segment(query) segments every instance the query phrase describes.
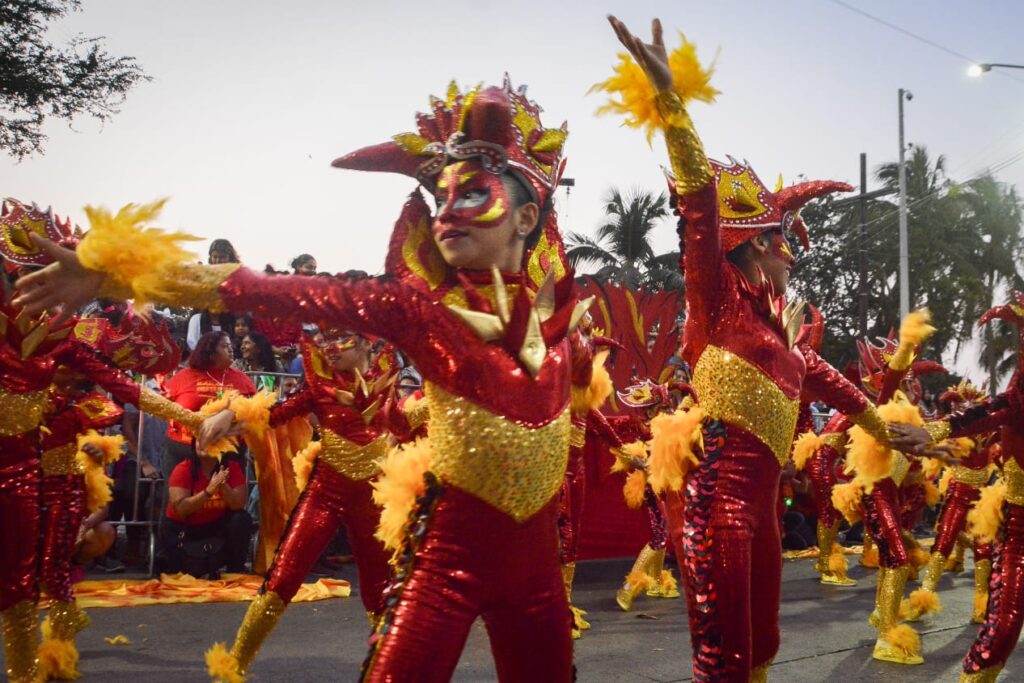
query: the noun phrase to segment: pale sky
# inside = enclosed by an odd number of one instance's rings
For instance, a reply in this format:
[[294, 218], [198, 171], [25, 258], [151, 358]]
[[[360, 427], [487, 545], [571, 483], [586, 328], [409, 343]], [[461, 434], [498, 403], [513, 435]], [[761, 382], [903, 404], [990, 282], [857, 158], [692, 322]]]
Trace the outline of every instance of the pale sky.
[[[569, 122], [567, 175], [577, 181], [569, 200], [559, 194], [562, 229], [589, 232], [600, 222], [600, 199], [611, 186], [662, 189], [663, 148], [649, 149], [640, 133], [620, 128], [618, 119], [592, 116], [601, 98], [585, 94], [590, 85], [607, 77], [619, 46], [603, 15], [612, 11], [638, 32], [660, 15], [670, 44], [678, 28], [699, 46], [703, 61], [719, 55], [713, 83], [723, 92], [715, 105], [694, 104], [691, 110], [710, 156], [746, 158], [768, 183], [781, 172], [788, 183], [799, 175], [858, 182], [858, 153], [867, 152], [870, 167], [897, 158], [897, 88], [911, 89], [915, 98], [905, 106], [907, 139], [947, 158], [950, 176], [963, 181], [1024, 151], [1024, 70], [992, 72], [974, 80], [966, 75], [968, 61], [920, 42], [828, 0], [701, 2], [695, 0], [608, 2], [394, 1], [83, 0], [83, 10], [56, 25], [55, 37], [104, 35], [109, 52], [135, 56], [153, 80], [135, 88], [115, 118], [102, 127], [92, 120], [49, 124], [46, 152], [20, 163], [0, 156], [0, 193], [47, 205], [85, 225], [84, 204], [119, 205], [171, 196], [162, 225], [231, 240], [249, 265], [284, 267], [299, 252], [314, 253], [322, 270], [380, 270], [391, 226], [414, 182], [406, 177], [331, 169], [332, 158], [414, 128], [414, 113], [426, 109], [429, 94], [442, 95], [453, 77], [463, 86], [499, 82], [505, 70], [543, 107], [546, 126]], [[1024, 63], [1024, 3], [1014, 0], [984, 2], [848, 0], [858, 8], [976, 61]], [[1024, 190], [1023, 160], [996, 174]], [[656, 243], [663, 250], [673, 249], [674, 227], [667, 222]]]

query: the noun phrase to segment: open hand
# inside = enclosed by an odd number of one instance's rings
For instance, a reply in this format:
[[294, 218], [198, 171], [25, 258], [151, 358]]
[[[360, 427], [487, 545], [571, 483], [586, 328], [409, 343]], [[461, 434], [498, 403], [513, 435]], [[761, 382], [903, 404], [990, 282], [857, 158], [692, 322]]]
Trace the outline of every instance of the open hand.
[[928, 431], [916, 425], [890, 423], [888, 427], [890, 436], [890, 445], [894, 448], [903, 452], [919, 455], [924, 455], [926, 451], [930, 449], [932, 444], [932, 438]]
[[82, 265], [74, 252], [36, 234], [32, 234], [31, 238], [38, 247], [52, 257], [54, 262], [40, 270], [20, 278], [16, 284], [19, 294], [14, 300], [14, 305], [22, 307], [31, 314], [38, 314], [49, 310], [62, 309], [58, 321], [65, 320], [86, 304], [97, 298], [105, 276], [101, 272], [89, 270]]
[[608, 19], [619, 40], [646, 74], [652, 85], [659, 91], [668, 91], [673, 89], [673, 80], [663, 39], [663, 32], [660, 20], [655, 18], [652, 22], [652, 38], [651, 43], [646, 43], [629, 31], [625, 24], [610, 14]]
[[244, 422], [235, 422], [235, 412], [229, 409], [225, 409], [203, 420], [197, 435], [197, 449], [204, 452], [208, 446], [228, 437], [235, 436], [244, 433]]

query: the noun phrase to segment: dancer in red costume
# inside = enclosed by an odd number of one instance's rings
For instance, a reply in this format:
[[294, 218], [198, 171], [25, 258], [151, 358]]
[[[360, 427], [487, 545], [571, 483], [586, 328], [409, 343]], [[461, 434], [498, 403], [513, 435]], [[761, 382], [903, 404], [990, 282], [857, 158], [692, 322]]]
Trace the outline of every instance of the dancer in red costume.
[[[45, 313], [40, 316], [6, 302], [6, 292], [0, 304], [0, 605], [8, 679], [17, 683], [35, 680], [38, 673], [38, 627], [35, 610], [38, 599], [37, 552], [41, 520], [40, 426], [50, 408], [50, 387], [58, 366], [64, 365], [115, 395], [120, 402], [137, 405], [146, 412], [168, 419], [177, 419], [199, 429], [203, 421], [199, 415], [189, 412], [131, 381], [105, 356], [107, 335], [89, 333], [107, 321], [83, 321], [77, 328], [74, 321], [57, 325]], [[0, 221], [0, 251], [6, 260], [32, 269], [49, 262], [48, 256], [33, 245], [27, 234], [47, 236], [70, 247], [76, 242], [69, 222], [61, 222], [52, 212], [11, 200], [5, 200]]]
[[308, 337], [300, 344], [307, 384], [269, 412], [271, 428], [311, 413], [317, 417], [321, 435], [312, 469], [259, 594], [248, 609], [229, 654], [219, 642], [206, 655], [212, 674], [230, 680], [227, 670], [244, 677], [258, 651], [310, 571], [340, 527], [344, 525], [355, 556], [361, 598], [372, 624], [382, 611], [381, 595], [388, 578], [388, 557], [381, 542], [373, 536], [380, 519], [380, 510], [373, 504], [371, 480], [378, 475], [388, 448], [388, 435], [384, 428], [389, 411], [394, 374], [370, 372], [370, 343], [359, 335], [343, 334], [321, 348]]
[[[873, 435], [858, 429], [851, 429], [847, 447], [845, 472], [853, 475], [853, 481], [833, 487], [832, 501], [852, 522], [863, 514], [865, 531], [878, 549], [879, 565], [875, 607], [868, 621], [879, 630], [873, 653], [874, 659], [909, 665], [922, 664], [919, 635], [909, 625], [901, 624], [901, 605], [907, 581], [915, 567], [914, 558], [922, 554], [913, 538], [902, 526], [900, 488], [917, 461], [876, 441]], [[878, 405], [884, 416], [892, 422], [923, 421], [916, 404], [921, 389], [915, 373], [931, 372], [937, 364], [915, 359], [921, 345], [934, 331], [927, 310], [913, 311], [901, 325], [899, 339], [886, 338], [879, 347], [867, 341], [858, 342], [860, 384]], [[915, 591], [903, 612], [921, 613], [938, 609], [931, 596]]]
[[[920, 590], [935, 594], [940, 579], [966, 529], [968, 512], [989, 482], [992, 472], [991, 467], [992, 435], [983, 434], [972, 439], [961, 437], [958, 441], [960, 462], [952, 468], [940, 519], [937, 524], [937, 534]], [[987, 609], [988, 587], [992, 564], [992, 543], [971, 542], [974, 557], [975, 575], [975, 591], [972, 618], [973, 623], [982, 623]], [[940, 397], [942, 402], [951, 402], [954, 412], [964, 411], [981, 402], [986, 395], [964, 380], [956, 387], [952, 387]], [[910, 612], [905, 618], [912, 620], [921, 615]]]
[[995, 546], [989, 588], [988, 611], [978, 636], [965, 658], [960, 679], [961, 683], [990, 683], [996, 680], [1017, 643], [1024, 623], [1024, 293], [1014, 292], [1011, 303], [988, 310], [979, 321], [980, 326], [997, 318], [1005, 320], [1017, 326], [1021, 344], [1017, 368], [1004, 392], [942, 420], [928, 423], [924, 429], [907, 426], [898, 427], [899, 436], [893, 440], [897, 446], [920, 451], [921, 437], [925, 429], [936, 440], [984, 434], [999, 430], [1003, 460], [1002, 468], [1005, 481], [1005, 500], [995, 511], [1003, 523]]
[[616, 603], [625, 611], [629, 611], [635, 598], [644, 590], [649, 597], [674, 599], [679, 597], [677, 583], [670, 570], [663, 569], [668, 539], [664, 503], [648, 482], [649, 464], [648, 443], [652, 437], [648, 424], [651, 419], [663, 412], [671, 412], [675, 407], [670, 397], [669, 387], [648, 380], [617, 392], [620, 402], [627, 407], [643, 411], [644, 419], [634, 414], [613, 418], [619, 447], [612, 450], [617, 459], [612, 472], [627, 472], [623, 493], [628, 507], [635, 509], [643, 507], [648, 519], [650, 539], [641, 550], [623, 584], [616, 593]]
[[[793, 260], [785, 230], [807, 237], [797, 211], [807, 200], [850, 186], [833, 182], [806, 182], [771, 193], [744, 164], [709, 162], [684, 105], [684, 97], [710, 98], [714, 93], [695, 61], [693, 45], [673, 54], [672, 65], [691, 69], [675, 78], [662, 39], [660, 22], [654, 21], [652, 44], [643, 43], [612, 17], [613, 29], [641, 68], [627, 58], [602, 88], [623, 97], [608, 107], [630, 115], [629, 123], [663, 131], [675, 177], [687, 311], [682, 357], [691, 365], [698, 407], [653, 421], [652, 486], [679, 489], [684, 481], [683, 461], [693, 466], [686, 479], [682, 553], [690, 618], [695, 681], [764, 681], [779, 644], [778, 612], [782, 568], [776, 506], [782, 464], [789, 459], [801, 399], [821, 398], [885, 440], [886, 427], [865, 397], [838, 372], [810, 350], [794, 346], [802, 323], [802, 305], [783, 298]], [[697, 82], [701, 85], [689, 92], [676, 92]]]
[[[101, 430], [120, 423], [123, 411], [103, 395], [95, 393], [83, 393], [75, 384], [81, 385], [71, 373], [59, 371], [52, 402], [57, 412], [46, 420], [44, 436], [41, 441], [41, 458], [43, 498], [42, 536], [40, 578], [50, 602], [48, 619], [43, 630], [46, 637], [40, 649], [41, 670], [45, 677], [63, 680], [77, 678], [77, 652], [73, 644], [77, 633], [89, 624], [88, 617], [75, 603], [72, 585], [72, 558], [81, 524], [87, 513], [86, 479], [76, 456], [79, 451], [78, 436], [90, 430]], [[89, 505], [88, 514], [97, 511]], [[94, 505], [102, 506], [102, 497]]]
[[[489, 631], [499, 680], [568, 681], [573, 673], [569, 613], [558, 558], [556, 518], [569, 449], [571, 354], [568, 338], [586, 307], [577, 304], [551, 201], [563, 168], [562, 151], [567, 130], [543, 128], [537, 106], [506, 84], [461, 94], [453, 84], [444, 100], [433, 99], [431, 113], [418, 116], [418, 130], [336, 160], [337, 167], [405, 173], [416, 177], [435, 195], [436, 218], [417, 191], [409, 198], [394, 230], [384, 278], [264, 276], [234, 265], [198, 266], [188, 254], [170, 244], [166, 250], [136, 247], [136, 240], [166, 243], [163, 233], [131, 229], [115, 254], [107, 228], [117, 221], [94, 214], [92, 228], [75, 254], [47, 245], [61, 264], [26, 279], [21, 300], [37, 310], [60, 301], [72, 306], [98, 291], [200, 305], [210, 310], [235, 310], [385, 337], [409, 357], [423, 376], [430, 413], [430, 442], [404, 461], [426, 469], [411, 492], [389, 476], [380, 482], [382, 498], [401, 489], [381, 519], [391, 510], [389, 531], [406, 531], [364, 674], [365, 680], [449, 680], [474, 620], [482, 615]], [[125, 262], [125, 256], [146, 253], [146, 262]], [[120, 217], [138, 227], [129, 210]]]

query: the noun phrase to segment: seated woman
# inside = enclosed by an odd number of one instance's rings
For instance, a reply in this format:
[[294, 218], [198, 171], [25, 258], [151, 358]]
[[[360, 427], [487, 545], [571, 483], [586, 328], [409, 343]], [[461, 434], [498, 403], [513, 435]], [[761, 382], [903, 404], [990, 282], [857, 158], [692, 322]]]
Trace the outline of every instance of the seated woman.
[[215, 579], [221, 566], [225, 564], [229, 573], [244, 573], [253, 520], [244, 509], [247, 493], [245, 477], [241, 468], [235, 461], [221, 463], [216, 458], [193, 451], [192, 457], [178, 464], [170, 475], [168, 486], [169, 499], [165, 518], [161, 523], [161, 534], [166, 556], [165, 571], [172, 573], [184, 571], [200, 578], [208, 573], [211, 579]]

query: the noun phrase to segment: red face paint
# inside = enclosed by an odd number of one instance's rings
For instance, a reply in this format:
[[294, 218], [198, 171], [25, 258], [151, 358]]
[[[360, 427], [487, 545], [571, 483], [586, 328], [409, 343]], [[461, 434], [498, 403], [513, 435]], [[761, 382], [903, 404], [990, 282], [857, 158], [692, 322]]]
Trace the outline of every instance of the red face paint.
[[461, 161], [445, 167], [439, 177], [435, 196], [438, 201], [438, 212], [433, 228], [435, 235], [444, 240], [444, 233], [467, 228], [491, 228], [499, 226], [510, 213], [510, 200], [499, 176], [484, 170], [477, 161]]

